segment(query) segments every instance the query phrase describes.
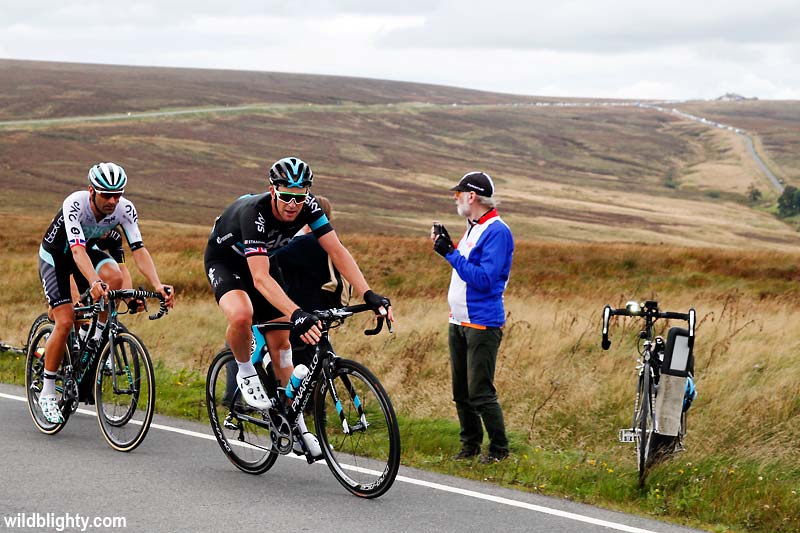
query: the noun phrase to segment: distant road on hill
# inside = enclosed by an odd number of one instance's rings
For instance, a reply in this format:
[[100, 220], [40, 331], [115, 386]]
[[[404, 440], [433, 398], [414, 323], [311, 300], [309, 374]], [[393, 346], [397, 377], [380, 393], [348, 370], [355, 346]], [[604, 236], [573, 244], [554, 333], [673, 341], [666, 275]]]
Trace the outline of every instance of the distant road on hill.
[[[64, 117], [45, 119], [24, 119], [0, 121], [0, 129], [12, 129], [16, 127], [42, 126], [86, 122], [97, 122], [141, 119], [198, 114], [228, 113], [277, 109], [289, 110], [293, 108], [305, 111], [315, 104], [298, 104], [274, 103], [243, 105], [188, 108], [167, 111], [131, 112], [103, 115]], [[614, 101], [604, 102], [576, 102], [530, 102], [507, 104], [497, 104], [498, 107], [506, 108], [510, 106], [522, 107], [637, 107], [674, 115], [700, 123], [710, 127], [732, 131], [743, 137], [750, 155], [778, 193], [782, 193], [784, 186], [782, 181], [773, 174], [758, 154], [751, 137], [744, 130], [684, 112], [674, 108], [668, 108], [663, 105], [635, 101], [629, 102]], [[489, 104], [455, 104], [451, 106], [479, 105], [483, 107], [493, 107]], [[396, 104], [388, 103], [385, 107], [394, 107]], [[445, 106], [442, 104], [426, 104], [431, 105]], [[351, 106], [355, 104], [344, 104]]]

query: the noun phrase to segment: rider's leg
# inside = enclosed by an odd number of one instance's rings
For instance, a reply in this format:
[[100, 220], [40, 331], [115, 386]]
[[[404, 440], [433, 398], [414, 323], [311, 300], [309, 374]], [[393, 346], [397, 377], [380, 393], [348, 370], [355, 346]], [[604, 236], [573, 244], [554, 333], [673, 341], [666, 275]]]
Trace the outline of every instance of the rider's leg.
[[237, 361], [241, 363], [250, 362], [250, 350], [252, 338], [251, 328], [253, 316], [253, 308], [250, 299], [245, 291], [239, 290], [233, 290], [224, 294], [219, 300], [219, 306], [225, 315], [228, 323], [226, 334], [226, 339]]
[[252, 334], [251, 329], [253, 314], [252, 304], [246, 292], [239, 290], [231, 290], [222, 295], [219, 301], [219, 305], [226, 317], [228, 324], [226, 338], [237, 362], [238, 370], [236, 379], [243, 398], [247, 404], [261, 410], [268, 409], [271, 405], [266, 395], [262, 384], [250, 359], [250, 349]]
[[57, 371], [63, 359], [66, 346], [67, 338], [74, 322], [74, 309], [69, 301], [52, 309], [52, 313], [55, 324], [52, 332], [46, 342], [45, 349], [45, 370], [54, 373]]
[[[278, 379], [283, 386], [287, 384], [294, 368], [292, 361], [292, 352], [289, 340], [289, 330], [274, 330], [266, 333], [266, 340], [273, 368]], [[278, 320], [288, 320], [288, 317], [284, 317]]]

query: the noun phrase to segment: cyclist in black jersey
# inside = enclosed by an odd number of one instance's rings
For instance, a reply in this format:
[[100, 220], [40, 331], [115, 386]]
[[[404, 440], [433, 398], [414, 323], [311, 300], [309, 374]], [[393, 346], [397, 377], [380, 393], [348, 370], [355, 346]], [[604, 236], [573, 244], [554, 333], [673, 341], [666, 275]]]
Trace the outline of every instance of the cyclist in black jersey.
[[[250, 359], [252, 323], [278, 319], [289, 320], [294, 324], [292, 332], [307, 344], [317, 344], [321, 335], [317, 319], [292, 301], [270, 271], [269, 251], [283, 247], [306, 223], [343, 276], [374, 310], [393, 319], [390, 300], [371, 291], [361, 271], [349, 252], [341, 243], [319, 204], [309, 190], [313, 182], [313, 173], [305, 162], [295, 157], [286, 157], [275, 162], [269, 172], [269, 191], [263, 194], [241, 196], [216, 219], [205, 252], [205, 269], [216, 299], [228, 322], [226, 339], [238, 363], [237, 382], [246, 402], [255, 408], [265, 410], [270, 404]], [[293, 369], [289, 331], [268, 331], [266, 340], [276, 377], [285, 385]], [[298, 422], [307, 449], [316, 457], [322, 456], [316, 437], [308, 431], [301, 416]]]
[[[55, 394], [55, 377], [64, 355], [65, 342], [75, 320], [70, 287], [71, 274], [80, 292], [89, 289], [94, 300], [104, 297], [108, 288], [117, 289], [121, 287], [122, 277], [119, 269], [109, 255], [94, 246], [98, 239], [118, 225], [122, 227], [137, 266], [158, 292], [164, 294], [168, 308], [173, 306], [173, 289], [161, 283], [151, 256], [143, 244], [138, 225], [138, 217], [134, 205], [122, 195], [128, 180], [123, 168], [113, 163], [99, 163], [90, 169], [88, 175], [88, 190], [74, 192], [65, 199], [60, 210], [55, 216], [44, 236], [39, 251], [39, 274], [55, 325], [45, 347], [45, 363], [43, 387], [38, 401], [45, 417], [50, 423], [61, 423], [63, 419]], [[99, 342], [105, 323], [105, 317], [101, 313], [94, 340]]]

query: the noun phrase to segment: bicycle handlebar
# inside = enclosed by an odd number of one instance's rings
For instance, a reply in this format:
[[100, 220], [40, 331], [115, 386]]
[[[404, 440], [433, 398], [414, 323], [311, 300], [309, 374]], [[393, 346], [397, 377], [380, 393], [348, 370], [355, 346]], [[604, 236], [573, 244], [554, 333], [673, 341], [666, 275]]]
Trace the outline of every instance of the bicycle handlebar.
[[[164, 296], [160, 293], [153, 291], [148, 291], [140, 289], [125, 289], [113, 290], [107, 290], [106, 296], [109, 300], [129, 298], [138, 299], [158, 299], [160, 302], [159, 310], [155, 313], [148, 316], [149, 320], [156, 320], [168, 313], [168, 309], [166, 305]], [[80, 301], [93, 306], [93, 312], [98, 313], [103, 309], [102, 301], [92, 303], [91, 292], [91, 288], [80, 295]]]
[[[368, 311], [372, 311], [371, 305], [363, 304], [356, 304], [358, 305], [346, 306], [341, 308], [313, 311], [312, 313], [322, 321], [331, 322], [338, 319], [342, 319], [357, 313]], [[365, 335], [377, 335], [382, 329], [386, 321], [389, 332], [393, 333], [392, 325], [387, 316], [381, 315], [377, 315], [377, 324], [375, 328], [363, 331]]]
[[644, 305], [637, 310], [633, 310], [626, 308], [614, 309], [607, 305], [604, 307], [603, 314], [602, 339], [601, 345], [603, 350], [607, 350], [611, 347], [611, 342], [608, 335], [608, 327], [610, 316], [616, 316], [644, 317], [654, 321], [660, 318], [671, 319], [675, 319], [687, 321], [689, 326], [689, 337], [688, 341], [690, 349], [693, 345], [695, 333], [696, 313], [694, 308], [690, 308], [689, 313], [682, 313], [666, 311], [662, 312], [658, 310], [656, 302], [646, 302], [646, 304], [652, 303], [652, 306]]
[[[341, 320], [357, 313], [373, 310], [368, 304], [358, 304], [355, 305], [323, 310], [315, 310], [311, 312], [318, 320], [329, 325], [337, 320]], [[258, 325], [263, 327], [267, 330], [291, 330], [294, 323], [283, 321], [269, 321]], [[378, 322], [375, 328], [363, 331], [365, 335], [376, 335], [382, 330], [384, 322], [388, 322], [388, 328], [390, 333], [394, 333], [391, 323], [386, 316], [377, 315]]]

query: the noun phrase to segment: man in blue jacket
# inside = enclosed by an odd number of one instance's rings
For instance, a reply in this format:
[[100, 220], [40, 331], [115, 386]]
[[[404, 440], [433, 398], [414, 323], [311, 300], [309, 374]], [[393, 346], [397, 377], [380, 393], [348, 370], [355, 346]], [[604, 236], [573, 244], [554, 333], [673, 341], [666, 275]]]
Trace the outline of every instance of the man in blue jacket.
[[460, 423], [461, 450], [455, 457], [460, 460], [479, 455], [483, 438], [483, 423], [489, 438], [488, 452], [480, 457], [482, 463], [499, 462], [508, 456], [509, 446], [505, 431], [503, 415], [494, 384], [496, 360], [505, 321], [503, 294], [509, 278], [514, 246], [511, 230], [500, 218], [495, 207], [494, 184], [489, 175], [483, 172], [470, 172], [462, 177], [458, 184], [453, 188], [458, 214], [467, 219], [467, 230], [455, 247], [445, 227], [435, 221], [431, 233], [435, 252], [444, 257], [453, 268], [448, 297], [450, 307], [449, 334], [453, 396]]

